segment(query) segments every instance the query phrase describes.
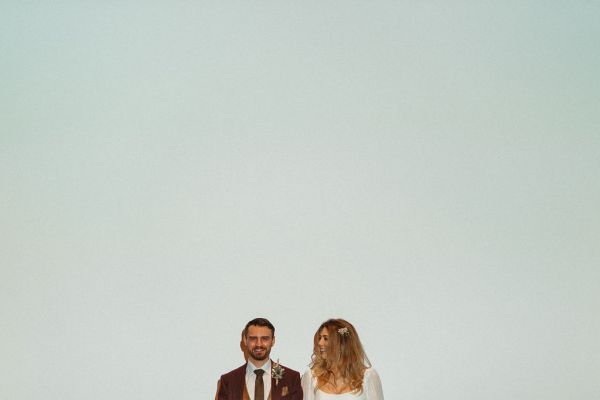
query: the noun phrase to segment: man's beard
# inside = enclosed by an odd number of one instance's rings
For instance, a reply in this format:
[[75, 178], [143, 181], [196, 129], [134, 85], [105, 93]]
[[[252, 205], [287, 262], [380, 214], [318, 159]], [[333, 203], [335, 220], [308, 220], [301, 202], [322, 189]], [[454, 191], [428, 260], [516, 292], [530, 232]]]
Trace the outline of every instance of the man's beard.
[[[268, 358], [270, 352], [265, 348], [255, 348], [250, 353], [255, 360], [261, 361], [266, 359], [267, 358]], [[255, 352], [258, 350], [263, 350], [262, 353], [257, 355]]]

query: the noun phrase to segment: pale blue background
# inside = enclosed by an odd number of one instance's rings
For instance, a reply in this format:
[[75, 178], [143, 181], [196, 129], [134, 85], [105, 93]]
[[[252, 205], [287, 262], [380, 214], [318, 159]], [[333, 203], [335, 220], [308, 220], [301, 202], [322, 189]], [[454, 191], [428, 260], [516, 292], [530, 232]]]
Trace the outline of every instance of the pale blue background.
[[383, 2], [4, 1], [0, 6], [0, 267], [0, 399], [211, 399], [218, 376], [242, 363], [237, 339], [245, 322], [256, 315], [268, 316], [277, 326], [278, 343], [272, 355], [300, 371], [308, 365], [313, 331], [328, 316], [342, 316], [354, 322], [383, 381], [386, 399], [600, 399], [600, 99], [600, 2], [469, 1]]

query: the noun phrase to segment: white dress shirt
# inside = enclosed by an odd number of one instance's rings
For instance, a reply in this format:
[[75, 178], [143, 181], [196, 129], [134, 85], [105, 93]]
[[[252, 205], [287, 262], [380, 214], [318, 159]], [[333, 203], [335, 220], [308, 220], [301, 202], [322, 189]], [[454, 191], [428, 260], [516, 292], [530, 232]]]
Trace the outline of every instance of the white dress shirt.
[[262, 366], [260, 368], [253, 365], [250, 359], [247, 363], [246, 374], [245, 378], [246, 380], [246, 385], [250, 399], [251, 400], [255, 400], [254, 398], [256, 375], [254, 372], [255, 369], [261, 369], [265, 371], [262, 377], [264, 384], [264, 390], [265, 400], [267, 399], [271, 389], [271, 360], [269, 360]]

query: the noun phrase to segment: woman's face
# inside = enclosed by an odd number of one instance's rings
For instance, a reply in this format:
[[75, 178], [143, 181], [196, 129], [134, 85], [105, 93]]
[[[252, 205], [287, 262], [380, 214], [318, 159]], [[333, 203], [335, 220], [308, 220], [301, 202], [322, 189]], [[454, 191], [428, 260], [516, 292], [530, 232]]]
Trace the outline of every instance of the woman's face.
[[318, 348], [319, 346], [320, 355], [323, 359], [327, 359], [327, 354], [326, 350], [328, 344], [329, 334], [326, 328], [324, 326], [319, 333]]

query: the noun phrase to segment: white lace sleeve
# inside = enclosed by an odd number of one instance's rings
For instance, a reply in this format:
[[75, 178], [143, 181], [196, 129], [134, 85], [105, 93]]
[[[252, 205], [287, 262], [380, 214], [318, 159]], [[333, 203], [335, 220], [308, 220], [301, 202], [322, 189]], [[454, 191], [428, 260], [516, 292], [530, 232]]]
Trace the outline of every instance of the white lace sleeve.
[[370, 368], [365, 371], [364, 382], [364, 388], [366, 395], [367, 400], [384, 400], [382, 386], [380, 378], [377, 372], [372, 368]]
[[314, 400], [315, 396], [315, 390], [314, 379], [312, 373], [310, 369], [307, 369], [303, 374], [301, 378], [301, 384], [303, 392], [303, 400]]

